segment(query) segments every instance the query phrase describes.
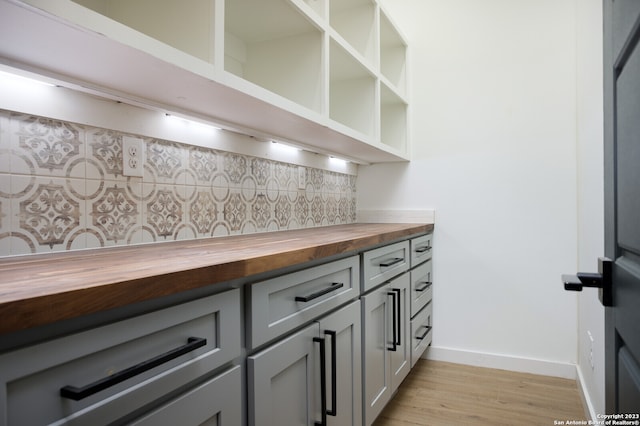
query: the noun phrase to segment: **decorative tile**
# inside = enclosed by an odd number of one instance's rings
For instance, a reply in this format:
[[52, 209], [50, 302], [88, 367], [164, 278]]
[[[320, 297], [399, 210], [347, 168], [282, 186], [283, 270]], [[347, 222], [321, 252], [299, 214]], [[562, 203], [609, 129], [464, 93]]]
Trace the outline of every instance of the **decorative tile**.
[[255, 180], [258, 187], [262, 188], [266, 187], [267, 180], [271, 177], [272, 162], [268, 160], [259, 158], [252, 158], [250, 163], [251, 165], [251, 175]]
[[338, 204], [332, 193], [330, 194], [327, 199], [325, 207], [325, 212], [326, 220], [331, 224], [335, 224], [338, 216]]
[[184, 222], [183, 214], [184, 212], [184, 196], [179, 196], [179, 192], [185, 188], [176, 188], [169, 186], [158, 186], [152, 193], [149, 200], [145, 203], [143, 215], [143, 220], [145, 224], [159, 240], [172, 240], [176, 238], [176, 233], [178, 229]]
[[142, 218], [142, 214], [139, 203], [127, 190], [126, 186], [118, 185], [118, 182], [108, 182], [100, 196], [92, 200], [90, 206], [89, 214], [91, 218], [91, 226], [98, 234], [100, 240], [104, 241], [103, 246], [110, 245], [120, 245], [125, 244], [134, 228], [140, 225]]
[[101, 129], [89, 129], [87, 132], [87, 143], [88, 157], [92, 159], [94, 164], [96, 165], [97, 173], [91, 173], [87, 172], [87, 178], [112, 179], [123, 175], [123, 167], [122, 134], [116, 131]]
[[258, 229], [263, 229], [267, 227], [268, 222], [271, 218], [271, 205], [267, 199], [265, 194], [259, 194], [251, 205], [251, 219], [255, 222]]
[[292, 213], [293, 209], [292, 203], [286, 193], [284, 193], [279, 196], [277, 201], [275, 204], [275, 217], [279, 227], [279, 229], [286, 229], [292, 217]]
[[310, 205], [303, 193], [299, 195], [296, 200], [294, 207], [294, 216], [301, 227], [305, 225], [309, 219]]
[[323, 191], [324, 175], [324, 171], [319, 169], [312, 168], [307, 170], [307, 175], [308, 181], [312, 186], [315, 191]]
[[196, 184], [200, 185], [205, 184], [211, 184], [215, 173], [218, 169], [217, 162], [218, 158], [218, 154], [216, 151], [199, 147], [188, 147], [188, 168], [195, 176], [196, 180]]
[[78, 178], [85, 178], [84, 162], [85, 155], [84, 142], [84, 130], [81, 126], [57, 120], [20, 114], [14, 114], [11, 118], [11, 128], [14, 133], [12, 141], [14, 154], [28, 158], [29, 169], [21, 170], [12, 165], [12, 173], [16, 173], [47, 176], [62, 176]]
[[252, 202], [255, 198], [258, 193], [258, 187], [255, 178], [252, 176], [247, 176], [243, 178], [240, 189], [243, 197], [246, 202]]
[[[68, 179], [19, 176], [12, 176], [11, 183], [12, 190], [11, 223], [11, 236], [21, 236], [27, 243], [32, 253], [68, 250], [77, 238], [81, 238], [84, 231], [85, 204], [83, 199], [78, 197], [78, 188], [82, 186], [82, 182]], [[83, 247], [82, 243], [75, 242], [75, 247]]]
[[[169, 184], [184, 184], [186, 177], [180, 173], [186, 169], [186, 162], [184, 156], [187, 151], [184, 145], [156, 139], [150, 141], [146, 141], [146, 160], [145, 164], [151, 173], [155, 182]], [[181, 175], [183, 180], [179, 181]], [[145, 175], [145, 181], [147, 180]]]
[[319, 195], [316, 195], [313, 199], [310, 205], [310, 216], [315, 226], [319, 226], [322, 225], [324, 216], [324, 203]]
[[248, 170], [246, 157], [238, 154], [226, 153], [223, 158], [224, 164], [224, 171], [228, 178], [231, 184], [240, 184], [242, 180], [247, 174]]
[[4, 111], [0, 110], [0, 173], [11, 173], [11, 151], [10, 124], [9, 113]]
[[232, 192], [224, 205], [224, 220], [231, 232], [239, 231], [247, 218], [247, 206], [239, 193]]
[[0, 256], [146, 243], [291, 229], [355, 222], [356, 202], [356, 176], [304, 167], [306, 185], [304, 190], [298, 190], [298, 165], [144, 137], [146, 158], [143, 178], [122, 176], [122, 132], [0, 110]]
[[277, 184], [279, 189], [284, 190], [289, 189], [289, 186], [292, 185], [297, 186], [297, 179], [294, 183], [293, 178], [293, 167], [288, 164], [279, 162], [275, 164], [275, 176]]
[[338, 201], [337, 206], [337, 218], [338, 222], [344, 224], [349, 223], [349, 209], [350, 205], [346, 196], [342, 196]]
[[11, 175], [2, 173], [0, 176], [0, 256], [6, 256], [10, 255], [10, 240], [11, 228], [10, 224], [11, 218]]
[[194, 200], [189, 203], [188, 222], [192, 224], [199, 236], [211, 236], [215, 225], [218, 219], [218, 207], [214, 198], [210, 191], [199, 189], [196, 194]]

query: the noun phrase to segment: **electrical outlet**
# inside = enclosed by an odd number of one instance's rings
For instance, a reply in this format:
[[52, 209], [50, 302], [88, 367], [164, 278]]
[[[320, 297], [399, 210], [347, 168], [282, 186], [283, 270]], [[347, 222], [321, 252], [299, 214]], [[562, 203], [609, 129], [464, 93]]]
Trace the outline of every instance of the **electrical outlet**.
[[305, 189], [306, 185], [306, 171], [305, 167], [301, 166], [298, 166], [298, 189]]
[[141, 139], [127, 136], [123, 136], [122, 142], [123, 156], [123, 176], [143, 177], [144, 155], [144, 141]]
[[595, 368], [593, 351], [594, 345], [594, 339], [590, 331], [587, 331], [588, 336], [589, 340], [589, 359], [590, 365], [593, 371]]

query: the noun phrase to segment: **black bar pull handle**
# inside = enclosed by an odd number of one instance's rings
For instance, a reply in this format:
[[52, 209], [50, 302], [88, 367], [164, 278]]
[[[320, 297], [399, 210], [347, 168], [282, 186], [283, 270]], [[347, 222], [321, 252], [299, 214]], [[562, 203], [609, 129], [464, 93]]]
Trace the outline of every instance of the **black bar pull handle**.
[[402, 321], [401, 304], [402, 300], [401, 295], [401, 289], [393, 289], [391, 290], [397, 293], [397, 300], [396, 298], [397, 308], [396, 312], [397, 318], [397, 329], [398, 327], [397, 336], [397, 344], [398, 346], [402, 344], [401, 342], [402, 328]]
[[174, 359], [180, 356], [195, 350], [206, 345], [207, 339], [196, 337], [189, 337], [187, 344], [179, 347], [123, 370], [104, 378], [82, 387], [70, 386], [72, 385], [65, 386], [60, 389], [60, 396], [71, 400], [78, 401], [83, 399], [108, 388]]
[[327, 400], [326, 387], [326, 370], [325, 343], [325, 339], [320, 337], [314, 337], [312, 341], [319, 343], [320, 363], [320, 377], [321, 399], [321, 421], [316, 421], [314, 424], [317, 426], [327, 426], [326, 398]]
[[613, 306], [612, 275], [612, 269], [613, 261], [607, 258], [602, 257], [598, 259], [598, 273], [577, 273], [577, 275], [561, 275], [565, 290], [574, 291], [582, 291], [583, 287], [594, 287], [599, 289], [599, 298], [603, 306]]
[[307, 296], [296, 296], [294, 301], [301, 302], [308, 302], [320, 297], [333, 291], [343, 287], [345, 283], [332, 283], [331, 286], [322, 289], [318, 291]]
[[397, 294], [395, 291], [391, 291], [386, 294], [392, 296], [393, 299], [392, 304], [392, 347], [387, 349], [394, 352], [397, 351], [397, 325], [396, 323], [397, 319], [397, 315], [396, 300]]
[[424, 291], [430, 287], [431, 287], [432, 283], [433, 282], [428, 281], [421, 282], [421, 284], [425, 284], [423, 286], [419, 287], [415, 287], [415, 291], [420, 292]]
[[419, 253], [423, 253], [428, 251], [432, 249], [433, 248], [429, 245], [425, 246], [417, 247], [415, 250], [415, 252]]
[[404, 261], [404, 258], [400, 257], [402, 258], [394, 258], [390, 260], [384, 261], [380, 263], [379, 264], [380, 267], [389, 267], [402, 262]]
[[416, 337], [417, 340], [424, 340], [424, 338], [428, 335], [432, 328], [432, 326], [422, 326], [421, 329], [422, 327], [426, 328], [426, 331], [421, 335]]
[[330, 330], [325, 330], [325, 334], [329, 335], [331, 338], [331, 363], [332, 367], [331, 372], [331, 384], [332, 399], [331, 397], [332, 409], [327, 411], [327, 415], [336, 416], [337, 414], [337, 335], [336, 331]]

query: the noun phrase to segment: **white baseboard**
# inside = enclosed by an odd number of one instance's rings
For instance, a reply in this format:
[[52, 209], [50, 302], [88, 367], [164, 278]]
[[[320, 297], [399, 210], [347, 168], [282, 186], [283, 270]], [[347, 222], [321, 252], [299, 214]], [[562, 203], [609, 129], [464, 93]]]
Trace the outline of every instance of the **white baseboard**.
[[593, 405], [591, 397], [585, 382], [584, 377], [580, 368], [576, 365], [577, 376], [578, 388], [585, 410], [585, 416], [587, 416], [587, 419], [591, 420], [595, 422], [597, 419], [597, 414]]
[[494, 354], [477, 352], [441, 347], [430, 347], [422, 357], [427, 359], [490, 368], [529, 373], [549, 376], [566, 378], [575, 380], [577, 376], [576, 364], [556, 362], [551, 361]]

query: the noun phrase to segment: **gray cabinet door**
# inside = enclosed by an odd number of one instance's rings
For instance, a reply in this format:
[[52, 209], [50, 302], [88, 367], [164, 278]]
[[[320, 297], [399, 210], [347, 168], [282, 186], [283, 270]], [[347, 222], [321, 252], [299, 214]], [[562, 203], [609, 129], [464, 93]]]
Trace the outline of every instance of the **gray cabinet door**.
[[393, 393], [408, 374], [411, 368], [410, 315], [410, 274], [406, 273], [361, 298], [362, 304], [364, 355], [364, 372], [363, 383], [365, 424], [370, 426], [390, 399]]
[[242, 395], [241, 384], [242, 380], [241, 367], [236, 366], [196, 387], [141, 418], [130, 424], [134, 426], [173, 426], [177, 425], [186, 426], [237, 426], [242, 424]]
[[363, 385], [364, 409], [364, 425], [371, 425], [389, 400], [391, 395], [391, 379], [389, 359], [391, 352], [392, 343], [388, 333], [390, 320], [392, 298], [389, 294], [390, 285], [383, 286], [362, 297], [363, 339], [364, 370]]
[[319, 335], [319, 323], [314, 323], [289, 337], [247, 358], [249, 425], [254, 426], [264, 425], [310, 426], [320, 419], [320, 400], [319, 375], [319, 364], [316, 359], [319, 358], [319, 345], [313, 339]]
[[[0, 355], [0, 426], [40, 424], [95, 425], [109, 424], [165, 397], [168, 393], [186, 386], [241, 355], [240, 328], [240, 291], [234, 289], [217, 294], [42, 343]], [[61, 388], [68, 386], [81, 387], [100, 382], [114, 373], [129, 370], [134, 366], [147, 365], [149, 360], [186, 346], [190, 337], [205, 338], [206, 344], [131, 377], [76, 401], [60, 395]], [[39, 410], [31, 410], [35, 400]]]
[[[396, 329], [397, 341], [395, 345], [395, 350], [390, 352], [391, 393], [393, 393], [408, 374], [411, 368], [411, 347], [409, 330], [410, 326], [410, 274], [406, 273], [393, 280], [390, 284], [390, 292], [397, 294], [395, 301], [397, 306], [395, 306], [396, 320], [391, 319], [388, 323], [388, 327], [390, 327], [389, 335], [393, 336], [393, 328], [395, 324]], [[392, 306], [392, 315], [394, 310]]]
[[[355, 301], [320, 321], [320, 334], [326, 338], [327, 380], [327, 426], [358, 426], [362, 424], [362, 399], [361, 376], [362, 372], [361, 329], [361, 322], [360, 301]], [[335, 341], [335, 365], [332, 359], [332, 353]]]

